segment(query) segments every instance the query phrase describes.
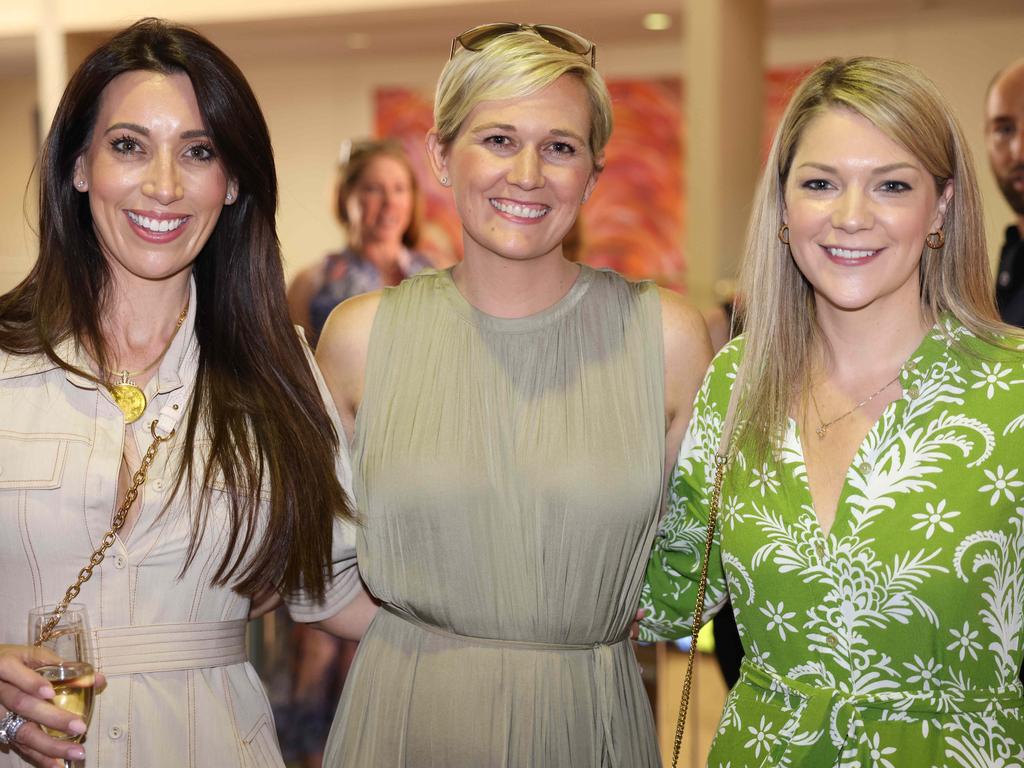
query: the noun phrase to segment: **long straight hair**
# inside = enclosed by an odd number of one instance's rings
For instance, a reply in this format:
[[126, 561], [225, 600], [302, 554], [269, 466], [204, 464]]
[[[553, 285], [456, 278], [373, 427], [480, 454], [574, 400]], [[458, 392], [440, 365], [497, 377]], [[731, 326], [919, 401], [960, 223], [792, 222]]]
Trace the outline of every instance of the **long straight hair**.
[[939, 193], [950, 180], [954, 190], [944, 218], [945, 244], [937, 250], [923, 249], [920, 272], [920, 305], [927, 320], [934, 324], [944, 312], [950, 314], [977, 336], [993, 341], [1013, 330], [1000, 322], [994, 303], [978, 187], [969, 148], [957, 120], [935, 86], [918, 69], [900, 62], [872, 57], [827, 60], [807, 76], [793, 96], [776, 133], [755, 198], [740, 277], [739, 319], [744, 331], [744, 352], [735, 387], [738, 401], [727, 431], [734, 426], [754, 455], [763, 457], [779, 443], [795, 394], [808, 386], [812, 363], [825, 342], [817, 322], [812, 289], [777, 235], [783, 223], [784, 190], [797, 147], [807, 125], [828, 109], [842, 108], [860, 115], [917, 158], [932, 177]]
[[[336, 477], [334, 461], [340, 444], [297, 334], [289, 323], [280, 248], [276, 233], [277, 183], [269, 132], [255, 96], [238, 67], [212, 43], [193, 30], [155, 19], [144, 19], [121, 32], [88, 56], [72, 77], [58, 107], [40, 159], [40, 248], [38, 260], [26, 279], [0, 300], [0, 347], [11, 354], [44, 354], [65, 369], [78, 370], [55, 353], [57, 345], [70, 338], [90, 353], [101, 371], [107, 368], [107, 349], [100, 323], [111, 292], [110, 271], [95, 235], [87, 195], [74, 191], [72, 180], [75, 160], [87, 150], [105, 88], [117, 75], [138, 70], [189, 76], [204, 123], [228, 177], [238, 180], [238, 202], [225, 208], [192, 267], [197, 290], [195, 333], [200, 347], [196, 385], [184, 424], [182, 460], [177, 470], [174, 490], [204, 488], [192, 510], [192, 534], [184, 569], [195, 559], [209, 514], [211, 484], [220, 482], [227, 488], [229, 516], [226, 550], [212, 581], [249, 594], [269, 584], [290, 592], [301, 587], [318, 598], [323, 595], [330, 558], [332, 525], [336, 516], [352, 517], [348, 501]], [[268, 490], [269, 514], [264, 528], [258, 511]], [[197, 447], [210, 443], [201, 466]]]

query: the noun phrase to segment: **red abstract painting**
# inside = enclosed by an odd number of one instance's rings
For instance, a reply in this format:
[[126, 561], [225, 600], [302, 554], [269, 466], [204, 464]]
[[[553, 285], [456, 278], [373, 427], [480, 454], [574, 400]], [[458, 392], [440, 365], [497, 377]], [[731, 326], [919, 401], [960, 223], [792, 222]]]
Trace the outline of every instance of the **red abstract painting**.
[[[685, 290], [686, 266], [682, 247], [686, 229], [684, 166], [686, 133], [683, 84], [678, 77], [638, 80], [612, 80], [607, 83], [613, 100], [615, 130], [606, 151], [605, 168], [594, 193], [581, 212], [581, 260], [593, 266], [612, 268], [632, 278], [648, 278], [668, 287]], [[431, 95], [412, 89], [398, 87], [378, 89], [376, 96], [376, 135], [399, 139], [410, 155], [424, 194], [425, 225], [421, 248], [438, 267], [450, 264], [461, 258], [461, 229], [450, 191], [438, 184], [430, 170], [424, 146], [424, 136], [432, 124]], [[794, 88], [811, 67], [797, 67], [768, 71], [765, 82], [764, 152]]]

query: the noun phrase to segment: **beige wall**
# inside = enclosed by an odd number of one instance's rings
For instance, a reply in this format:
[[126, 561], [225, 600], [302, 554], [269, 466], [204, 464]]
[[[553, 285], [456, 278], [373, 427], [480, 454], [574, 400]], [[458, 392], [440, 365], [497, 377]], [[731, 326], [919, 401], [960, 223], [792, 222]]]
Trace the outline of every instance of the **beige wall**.
[[[261, 52], [258, 46], [225, 46], [246, 72], [267, 114], [275, 147], [281, 190], [279, 230], [290, 275], [340, 244], [343, 236], [331, 217], [329, 195], [334, 161], [341, 138], [367, 135], [373, 131], [373, 91], [380, 86], [403, 84], [430, 89], [445, 60], [447, 43], [439, 39], [436, 54], [403, 57], [317, 51]], [[833, 55], [871, 54], [897, 57], [919, 65], [936, 80], [962, 121], [975, 154], [986, 205], [991, 252], [996, 249], [1009, 213], [989, 175], [984, 153], [981, 114], [982, 94], [992, 74], [1005, 62], [1020, 54], [1024, 33], [1024, 15], [919, 12], [898, 22], [852, 23], [847, 18], [833, 29], [774, 29], [766, 46], [769, 66], [811, 62]], [[26, 270], [36, 249], [23, 224], [22, 195], [32, 161], [31, 113], [34, 84], [24, 79], [11, 82], [0, 80], [0, 131], [6, 152], [5, 188], [0, 194], [0, 291], [10, 287]], [[680, 73], [683, 67], [682, 45], [668, 33], [651, 44], [607, 45], [600, 48], [600, 68], [609, 78]], [[702, 303], [711, 297], [693, 296]]]
[[921, 11], [898, 23], [880, 24], [869, 30], [822, 30], [776, 35], [769, 40], [768, 59], [773, 65], [821, 60], [830, 56], [877, 55], [900, 59], [920, 67], [939, 87], [961, 122], [973, 154], [985, 206], [986, 226], [990, 256], [997, 257], [1005, 228], [1012, 216], [991, 175], [984, 142], [983, 104], [985, 91], [993, 75], [1004, 65], [1024, 53], [1024, 11], [1013, 16], [932, 14]]
[[0, 290], [5, 290], [13, 286], [26, 275], [36, 255], [35, 221], [30, 227], [27, 219], [35, 220], [37, 188], [33, 177], [31, 186], [27, 188], [36, 154], [36, 135], [34, 118], [35, 92], [35, 79], [31, 75], [0, 80], [0, 145], [4, 148], [2, 175], [4, 183], [0, 185]]

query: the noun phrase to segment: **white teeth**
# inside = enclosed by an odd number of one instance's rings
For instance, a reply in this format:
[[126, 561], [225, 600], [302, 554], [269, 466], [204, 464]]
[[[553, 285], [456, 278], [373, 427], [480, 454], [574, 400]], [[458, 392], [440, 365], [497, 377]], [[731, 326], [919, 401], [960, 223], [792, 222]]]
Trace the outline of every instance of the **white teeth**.
[[533, 219], [542, 217], [550, 210], [548, 207], [536, 208], [513, 203], [504, 203], [493, 199], [489, 202], [498, 210], [521, 218], [529, 218]]
[[845, 259], [858, 259], [865, 258], [872, 255], [877, 251], [873, 250], [852, 250], [840, 248], [828, 248], [827, 250], [835, 257]]
[[131, 221], [137, 225], [156, 233], [163, 233], [175, 230], [182, 225], [187, 218], [165, 219], [152, 219], [127, 211], [127, 214]]

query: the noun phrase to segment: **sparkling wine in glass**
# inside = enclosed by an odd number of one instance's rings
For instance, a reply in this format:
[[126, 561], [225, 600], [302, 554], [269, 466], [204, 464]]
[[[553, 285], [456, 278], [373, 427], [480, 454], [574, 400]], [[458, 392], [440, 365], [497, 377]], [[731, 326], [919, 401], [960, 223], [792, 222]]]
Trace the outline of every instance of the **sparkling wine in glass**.
[[[88, 725], [92, 712], [95, 678], [92, 649], [88, 622], [85, 607], [79, 604], [70, 604], [57, 622], [53, 622], [56, 605], [46, 605], [35, 608], [29, 611], [28, 632], [29, 644], [47, 649], [59, 657], [59, 661], [51, 661], [36, 668], [36, 672], [50, 682], [55, 692], [52, 704], [76, 715]], [[79, 742], [85, 737], [42, 726], [44, 732], [55, 738]], [[65, 761], [66, 766], [81, 765], [80, 761], [72, 764]]]

